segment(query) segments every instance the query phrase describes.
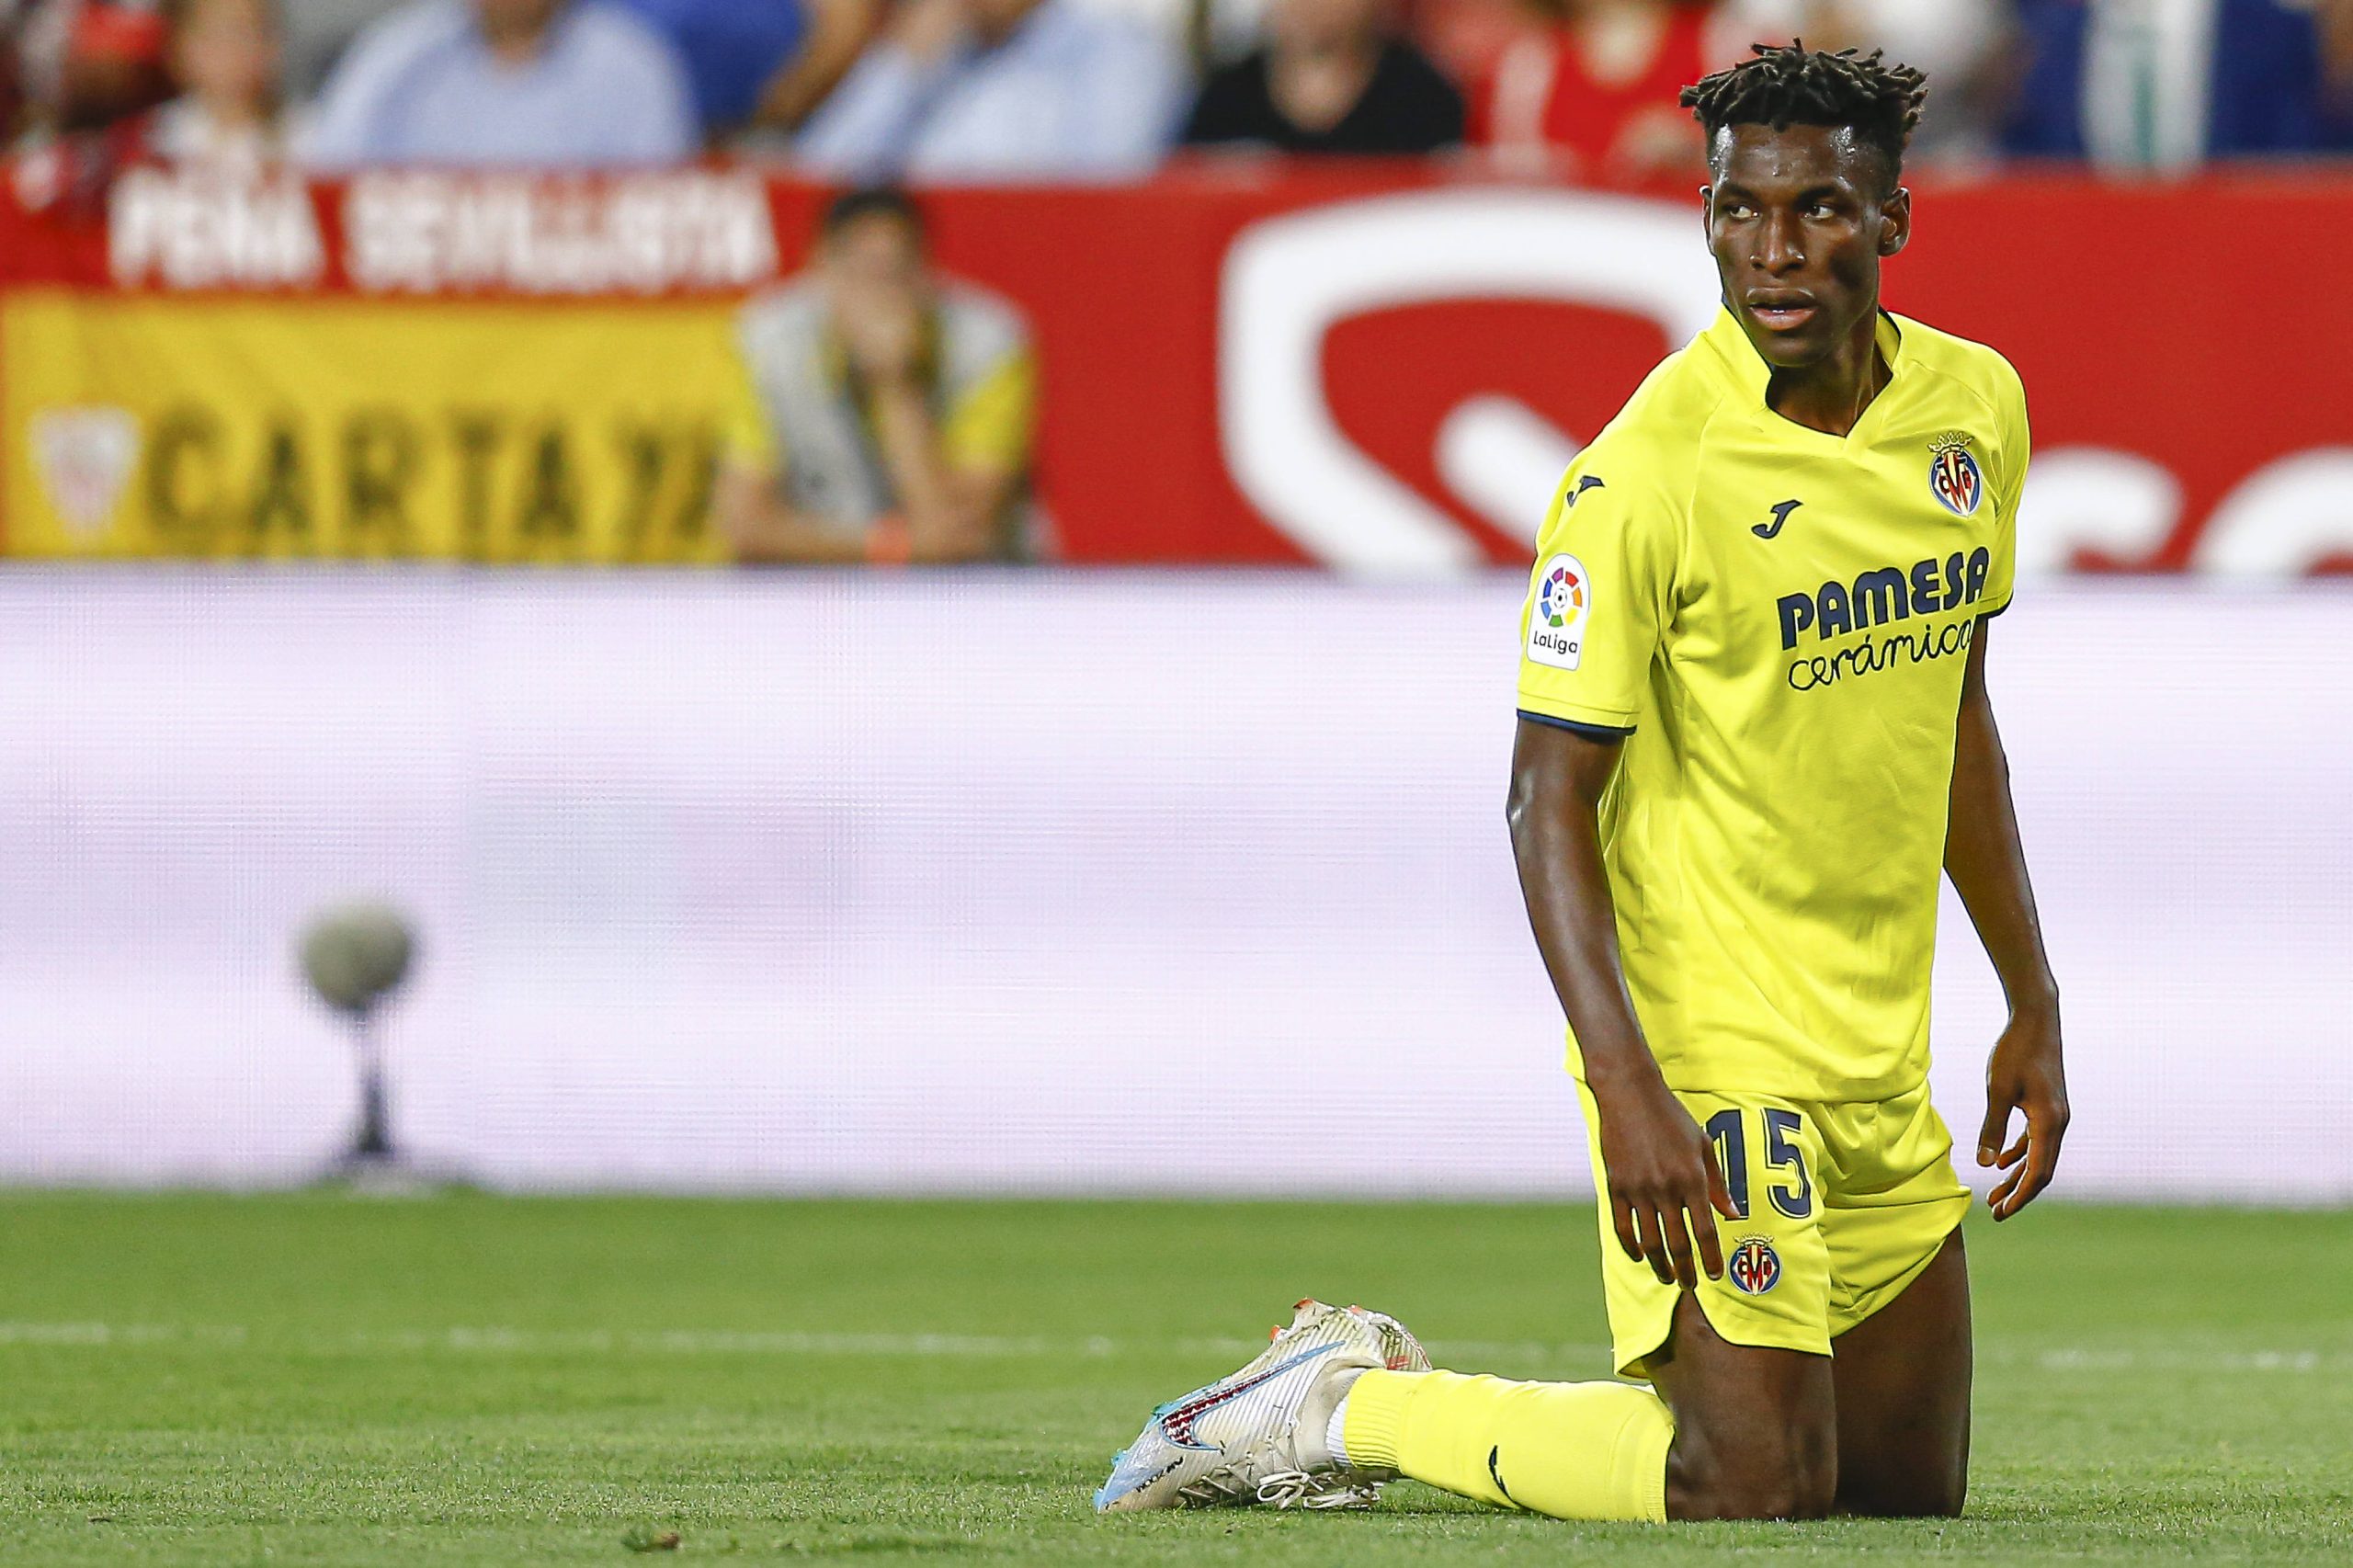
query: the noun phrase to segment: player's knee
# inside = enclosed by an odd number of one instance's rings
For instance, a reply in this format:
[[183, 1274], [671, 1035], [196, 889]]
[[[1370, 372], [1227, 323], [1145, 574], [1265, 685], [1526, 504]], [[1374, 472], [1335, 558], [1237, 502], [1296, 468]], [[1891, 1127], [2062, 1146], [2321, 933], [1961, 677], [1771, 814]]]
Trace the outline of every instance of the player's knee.
[[1754, 1434], [1711, 1441], [1680, 1432], [1670, 1462], [1669, 1487], [1670, 1515], [1683, 1519], [1819, 1519], [1832, 1513], [1838, 1490], [1835, 1445], [1808, 1432], [1793, 1432], [1768, 1437]]
[[1827, 1517], [1832, 1510], [1835, 1487], [1812, 1475], [1802, 1471], [1773, 1475], [1746, 1475], [1718, 1478], [1699, 1510], [1690, 1517], [1732, 1520], [1809, 1520]]
[[1949, 1476], [1914, 1475], [1898, 1483], [1882, 1483], [1851, 1488], [1838, 1498], [1839, 1510], [1865, 1517], [1927, 1518], [1960, 1517], [1966, 1502], [1966, 1475], [1956, 1474]]
[[1917, 1499], [1918, 1506], [1915, 1517], [1953, 1518], [1962, 1514], [1966, 1499], [1966, 1481], [1957, 1480], [1949, 1485], [1932, 1488]]
[[1834, 1488], [1803, 1472], [1792, 1474], [1732, 1477], [1719, 1480], [1699, 1510], [1688, 1517], [1731, 1520], [1806, 1520], [1825, 1518], [1831, 1514]]

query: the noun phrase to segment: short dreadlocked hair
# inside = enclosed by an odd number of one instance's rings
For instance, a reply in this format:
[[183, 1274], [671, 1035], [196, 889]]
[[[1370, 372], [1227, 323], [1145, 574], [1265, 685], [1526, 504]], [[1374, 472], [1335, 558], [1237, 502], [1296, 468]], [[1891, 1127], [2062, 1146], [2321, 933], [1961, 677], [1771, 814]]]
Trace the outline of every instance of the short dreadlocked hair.
[[1881, 50], [1863, 56], [1855, 48], [1834, 52], [1805, 49], [1801, 40], [1787, 46], [1752, 44], [1753, 58], [1708, 76], [1683, 90], [1679, 99], [1704, 129], [1711, 150], [1718, 132], [1737, 124], [1766, 124], [1781, 131], [1793, 124], [1847, 128], [1886, 160], [1891, 187], [1900, 176], [1904, 153], [1927, 97], [1925, 73], [1904, 64], [1884, 62]]

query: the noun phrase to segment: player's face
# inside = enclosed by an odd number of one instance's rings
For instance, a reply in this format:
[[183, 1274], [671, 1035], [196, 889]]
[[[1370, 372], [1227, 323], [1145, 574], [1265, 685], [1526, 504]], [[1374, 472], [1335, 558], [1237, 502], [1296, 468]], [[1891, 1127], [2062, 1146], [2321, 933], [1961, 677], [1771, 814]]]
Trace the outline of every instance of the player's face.
[[1711, 150], [1711, 184], [1705, 193], [1707, 232], [1727, 303], [1761, 356], [1778, 369], [1798, 369], [1823, 362], [1850, 340], [1878, 309], [1881, 261], [1902, 250], [1909, 233], [1909, 192], [1888, 189], [1882, 160], [1844, 127], [1738, 125], [1720, 132]]

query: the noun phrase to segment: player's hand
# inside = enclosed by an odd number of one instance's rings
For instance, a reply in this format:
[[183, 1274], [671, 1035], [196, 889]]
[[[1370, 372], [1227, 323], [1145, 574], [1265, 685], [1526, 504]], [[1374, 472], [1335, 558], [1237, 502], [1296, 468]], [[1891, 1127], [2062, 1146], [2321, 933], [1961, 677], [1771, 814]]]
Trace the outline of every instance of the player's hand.
[[[1988, 1196], [1988, 1207], [1995, 1221], [2005, 1220], [2034, 1199], [2052, 1181], [2070, 1117], [2057, 1013], [2053, 1008], [2014, 1016], [1992, 1051], [1987, 1069], [1987, 1109], [1978, 1142], [1977, 1160], [1981, 1166], [1998, 1166], [2007, 1173]], [[2015, 1142], [2006, 1142], [2013, 1112], [2023, 1112], [2025, 1126]]]
[[1736, 1217], [1711, 1143], [1684, 1106], [1663, 1083], [1656, 1083], [1605, 1099], [1597, 1094], [1604, 1165], [1616, 1233], [1629, 1257], [1648, 1263], [1660, 1281], [1696, 1290], [1701, 1267], [1709, 1278], [1722, 1278], [1724, 1265], [1714, 1214]]

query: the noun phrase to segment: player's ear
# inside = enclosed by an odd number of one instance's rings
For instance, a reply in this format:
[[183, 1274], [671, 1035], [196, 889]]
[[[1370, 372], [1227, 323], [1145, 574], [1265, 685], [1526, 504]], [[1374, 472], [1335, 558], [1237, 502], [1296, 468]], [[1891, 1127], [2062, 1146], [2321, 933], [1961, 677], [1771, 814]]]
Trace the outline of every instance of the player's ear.
[[1700, 189], [1703, 234], [1712, 235], [1712, 185], [1703, 185]]
[[1881, 204], [1882, 223], [1878, 249], [1879, 256], [1884, 258], [1893, 257], [1904, 250], [1909, 241], [1912, 224], [1910, 191], [1899, 186]]

